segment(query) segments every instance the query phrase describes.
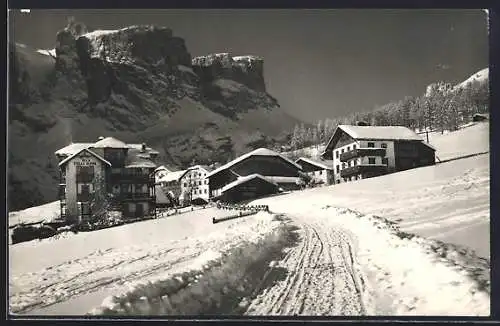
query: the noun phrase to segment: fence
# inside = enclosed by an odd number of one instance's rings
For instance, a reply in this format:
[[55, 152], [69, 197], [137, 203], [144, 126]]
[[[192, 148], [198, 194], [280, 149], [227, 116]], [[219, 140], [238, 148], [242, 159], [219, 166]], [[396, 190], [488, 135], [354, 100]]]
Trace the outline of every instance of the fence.
[[269, 206], [267, 205], [246, 205], [230, 204], [226, 204], [218, 203], [217, 206], [218, 209], [228, 210], [232, 210], [249, 211], [247, 210], [256, 211], [264, 211], [269, 212]]
[[251, 210], [253, 211], [243, 212], [238, 212], [240, 213], [236, 215], [226, 216], [228, 217], [217, 218], [213, 217], [212, 219], [212, 223], [214, 224], [225, 221], [241, 217], [257, 214], [259, 212], [256, 210]]
[[241, 211], [237, 214], [231, 215], [226, 217], [218, 218], [213, 217], [212, 222], [213, 224], [228, 220], [246, 216], [253, 215], [261, 211], [269, 212], [269, 205], [248, 205], [228, 204], [218, 203], [216, 207], [223, 210], [237, 210]]

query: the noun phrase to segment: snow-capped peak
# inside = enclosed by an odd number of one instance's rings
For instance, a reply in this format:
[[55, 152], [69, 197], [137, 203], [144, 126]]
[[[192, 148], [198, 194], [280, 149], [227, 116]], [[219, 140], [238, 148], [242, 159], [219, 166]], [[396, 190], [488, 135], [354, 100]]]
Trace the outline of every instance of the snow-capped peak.
[[262, 60], [262, 58], [254, 55], [247, 55], [243, 56], [236, 56], [232, 58], [233, 60], [237, 62], [242, 61], [253, 61]]
[[47, 50], [43, 49], [39, 49], [35, 52], [37, 52], [41, 54], [49, 56], [56, 57], [56, 50], [54, 49]]

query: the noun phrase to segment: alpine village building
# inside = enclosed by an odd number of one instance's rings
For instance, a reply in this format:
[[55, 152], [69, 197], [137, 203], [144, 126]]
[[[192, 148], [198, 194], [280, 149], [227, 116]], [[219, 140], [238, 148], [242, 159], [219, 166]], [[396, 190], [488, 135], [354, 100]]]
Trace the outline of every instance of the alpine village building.
[[181, 192], [181, 196], [180, 201], [185, 205], [191, 203], [208, 203], [210, 194], [209, 189], [208, 179], [205, 177], [213, 170], [209, 167], [204, 165], [196, 165], [189, 168], [185, 171], [180, 178]]
[[413, 131], [405, 127], [399, 126], [387, 126], [339, 125], [330, 139], [322, 155], [323, 159], [332, 160], [335, 183], [345, 182], [378, 176], [403, 170], [435, 164], [435, 149], [430, 145], [424, 142], [422, 138]]
[[301, 166], [278, 153], [265, 148], [260, 148], [243, 155], [214, 170], [207, 175], [210, 195], [215, 200], [220, 200], [224, 202], [235, 202], [277, 193], [281, 190], [290, 190], [300, 188], [299, 183], [302, 172]]
[[334, 178], [333, 167], [332, 169], [333, 161], [331, 160], [317, 160], [305, 157], [301, 157], [295, 161], [298, 164], [302, 167], [303, 172], [311, 178], [311, 183], [314, 184], [329, 185], [333, 183]]
[[124, 218], [137, 218], [156, 214], [156, 204], [154, 171], [156, 167], [156, 159], [159, 153], [143, 144], [127, 144], [113, 137], [101, 138], [95, 143], [73, 143], [55, 152], [59, 160], [60, 175], [59, 196], [61, 207], [61, 217], [72, 223], [85, 221], [91, 218], [91, 198], [99, 188], [112, 195], [110, 200], [112, 210], [119, 211]]

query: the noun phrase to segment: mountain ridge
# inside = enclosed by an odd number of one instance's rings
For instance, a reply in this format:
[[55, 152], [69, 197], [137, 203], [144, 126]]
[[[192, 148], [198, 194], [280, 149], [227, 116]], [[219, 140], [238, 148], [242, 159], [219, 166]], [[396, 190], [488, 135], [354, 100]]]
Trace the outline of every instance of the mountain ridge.
[[224, 66], [215, 61], [210, 64], [199, 64], [200, 58], [193, 60], [182, 38], [174, 36], [169, 28], [146, 25], [130, 27], [115, 31], [90, 31], [82, 24], [72, 22], [56, 35], [55, 58], [49, 53], [9, 43], [10, 85], [9, 116], [9, 209], [20, 209], [55, 200], [58, 180], [57, 162], [53, 152], [71, 142], [96, 141], [99, 136], [112, 136], [127, 142], [143, 142], [160, 151], [160, 163], [182, 168], [194, 160], [200, 163], [224, 162], [256, 146], [273, 144], [282, 133], [299, 121], [281, 110], [276, 99], [266, 92], [263, 74], [263, 59], [256, 56], [230, 56], [230, 66]]

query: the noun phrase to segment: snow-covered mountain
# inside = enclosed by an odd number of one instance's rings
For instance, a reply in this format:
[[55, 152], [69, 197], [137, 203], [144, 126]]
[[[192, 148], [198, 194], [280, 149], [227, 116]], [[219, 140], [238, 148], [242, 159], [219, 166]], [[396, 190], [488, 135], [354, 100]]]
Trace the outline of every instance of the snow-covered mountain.
[[468, 78], [454, 87], [455, 89], [467, 87], [469, 85], [474, 82], [482, 83], [484, 82], [488, 82], [489, 78], [489, 68], [486, 68], [479, 71]]
[[278, 102], [266, 90], [262, 58], [255, 56], [210, 55], [192, 58], [182, 38], [175, 36], [171, 29], [154, 26], [132, 26], [118, 30], [90, 31], [82, 24], [72, 23], [56, 35], [57, 44], [55, 50], [40, 50], [31, 48], [27, 45], [10, 44], [9, 145], [9, 209], [19, 209], [55, 200], [58, 180], [57, 162], [53, 152], [73, 141], [94, 141], [100, 136], [112, 136], [127, 142], [144, 142], [161, 152], [160, 164], [182, 167], [195, 160], [200, 164], [218, 161], [223, 163], [236, 155], [260, 147], [270, 145], [283, 131], [290, 130], [298, 121], [280, 109]]

